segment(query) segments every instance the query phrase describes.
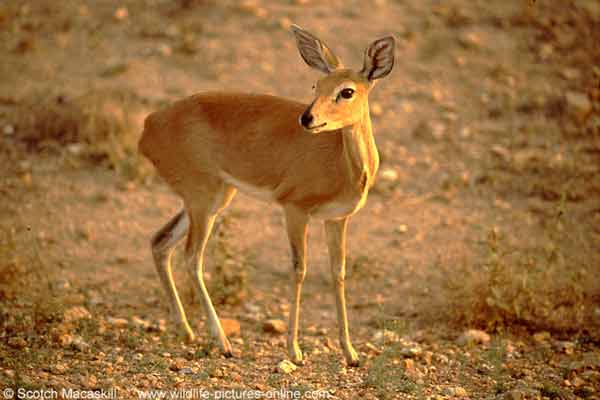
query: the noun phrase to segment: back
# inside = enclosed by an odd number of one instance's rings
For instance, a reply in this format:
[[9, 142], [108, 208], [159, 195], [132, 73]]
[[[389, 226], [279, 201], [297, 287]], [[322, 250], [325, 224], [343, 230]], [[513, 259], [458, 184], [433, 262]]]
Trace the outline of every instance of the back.
[[[241, 182], [272, 192], [276, 198], [291, 195], [290, 191], [303, 180], [309, 180], [316, 190], [334, 188], [337, 164], [342, 144], [341, 133], [331, 132], [320, 135], [310, 135], [297, 122], [307, 105], [275, 96], [237, 93], [207, 92], [188, 97], [152, 114], [147, 117], [139, 148], [142, 153], [153, 162], [161, 176], [180, 194], [183, 187], [193, 184], [193, 180], [204, 179], [208, 176], [222, 177], [224, 173]], [[331, 172], [334, 176], [324, 177], [323, 170]], [[300, 170], [303, 174], [293, 173]]]

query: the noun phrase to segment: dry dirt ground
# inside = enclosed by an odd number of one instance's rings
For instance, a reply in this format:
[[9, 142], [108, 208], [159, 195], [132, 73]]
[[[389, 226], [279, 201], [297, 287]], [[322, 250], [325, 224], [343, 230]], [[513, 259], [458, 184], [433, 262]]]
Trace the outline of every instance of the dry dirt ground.
[[[216, 396], [254, 390], [266, 396], [284, 389], [283, 399], [314, 394], [342, 399], [468, 399], [600, 398], [600, 105], [600, 4], [596, 1], [367, 0], [363, 1], [270, 0], [236, 1], [185, 0], [23, 1], [0, 2], [0, 347], [0, 389], [47, 389], [116, 390], [119, 398], [140, 398], [140, 391], [154, 389], [196, 389], [179, 395], [201, 398], [203, 389]], [[390, 33], [398, 38], [396, 70], [373, 90], [370, 102], [375, 133], [382, 161], [379, 179], [364, 208], [350, 221], [347, 289], [351, 330], [363, 363], [359, 368], [346, 368], [337, 341], [334, 305], [322, 227], [311, 224], [308, 275], [304, 288], [301, 343], [308, 363], [288, 373], [276, 369], [285, 356], [285, 334], [264, 332], [265, 320], [288, 318], [290, 263], [280, 210], [240, 194], [225, 213], [207, 255], [207, 280], [222, 318], [228, 318], [236, 357], [222, 359], [207, 335], [204, 315], [181, 268], [174, 271], [186, 305], [200, 335], [196, 343], [185, 343], [169, 320], [167, 305], [150, 257], [149, 237], [179, 209], [179, 202], [134, 151], [144, 117], [162, 104], [199, 91], [221, 89], [271, 93], [309, 102], [316, 73], [302, 63], [288, 28], [293, 21], [324, 39], [349, 66], [360, 67], [364, 47], [378, 36]], [[483, 329], [472, 337], [463, 335], [466, 329]]]

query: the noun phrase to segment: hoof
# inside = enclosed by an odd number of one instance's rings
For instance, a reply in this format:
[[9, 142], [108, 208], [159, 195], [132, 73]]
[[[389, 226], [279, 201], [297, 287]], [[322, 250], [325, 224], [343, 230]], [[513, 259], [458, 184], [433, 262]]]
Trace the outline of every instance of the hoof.
[[347, 365], [350, 367], [359, 367], [360, 365], [360, 361], [357, 357], [356, 359], [353, 359], [347, 360]]
[[305, 362], [302, 357], [298, 358], [292, 357], [291, 360], [293, 363], [294, 364], [298, 366], [302, 366], [305, 365]]
[[232, 351], [230, 350], [226, 351], [223, 351], [222, 354], [225, 358], [232, 358], [233, 356]]
[[347, 364], [350, 367], [359, 367], [360, 365], [360, 361], [358, 355], [354, 349], [352, 348], [351, 347], [345, 355]]
[[221, 346], [221, 353], [224, 357], [229, 358], [233, 357], [232, 348], [231, 344], [227, 338], [224, 338], [221, 343], [220, 348]]

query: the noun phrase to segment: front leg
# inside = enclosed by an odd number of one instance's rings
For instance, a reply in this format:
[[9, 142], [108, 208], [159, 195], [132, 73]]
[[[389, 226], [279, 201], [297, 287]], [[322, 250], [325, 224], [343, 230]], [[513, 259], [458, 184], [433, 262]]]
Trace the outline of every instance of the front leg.
[[342, 219], [325, 221], [325, 227], [330, 258], [330, 264], [336, 300], [340, 341], [348, 366], [359, 366], [359, 361], [358, 356], [351, 343], [349, 332], [346, 307], [345, 298], [345, 258], [346, 236], [348, 217]]
[[293, 207], [288, 207], [285, 210], [287, 232], [290, 244], [294, 279], [293, 286], [293, 296], [291, 300], [291, 308], [289, 318], [289, 327], [287, 345], [289, 356], [294, 364], [300, 365], [303, 364], [303, 357], [298, 342], [298, 335], [301, 293], [302, 286], [306, 273], [306, 242], [308, 218], [307, 214]]

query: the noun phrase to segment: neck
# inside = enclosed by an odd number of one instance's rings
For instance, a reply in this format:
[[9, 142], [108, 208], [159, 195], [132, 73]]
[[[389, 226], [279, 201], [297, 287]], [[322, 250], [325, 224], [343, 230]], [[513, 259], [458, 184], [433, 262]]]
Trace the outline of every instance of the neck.
[[344, 162], [349, 173], [350, 181], [354, 184], [358, 185], [360, 190], [367, 188], [372, 186], [379, 164], [379, 158], [372, 132], [370, 115], [367, 104], [360, 121], [355, 124], [342, 129]]

